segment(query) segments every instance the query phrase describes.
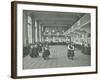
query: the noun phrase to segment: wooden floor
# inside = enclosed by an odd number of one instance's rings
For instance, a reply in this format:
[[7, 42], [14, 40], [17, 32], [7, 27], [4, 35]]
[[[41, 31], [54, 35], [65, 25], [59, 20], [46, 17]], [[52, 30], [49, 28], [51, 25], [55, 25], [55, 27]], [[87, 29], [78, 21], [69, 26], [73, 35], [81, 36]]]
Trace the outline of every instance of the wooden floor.
[[50, 59], [48, 60], [44, 60], [41, 56], [37, 58], [32, 58], [28, 55], [29, 56], [24, 57], [23, 62], [23, 69], [34, 69], [38, 68], [36, 69], [43, 68], [49, 68], [64, 67], [73, 67], [86, 66], [90, 66], [91, 62], [90, 60], [90, 56], [88, 55], [84, 55], [80, 50], [76, 49], [75, 51], [75, 55], [74, 60], [72, 60], [68, 59], [67, 54], [67, 47], [62, 45], [60, 46], [61, 45], [57, 46], [50, 46], [50, 54], [51, 52]]

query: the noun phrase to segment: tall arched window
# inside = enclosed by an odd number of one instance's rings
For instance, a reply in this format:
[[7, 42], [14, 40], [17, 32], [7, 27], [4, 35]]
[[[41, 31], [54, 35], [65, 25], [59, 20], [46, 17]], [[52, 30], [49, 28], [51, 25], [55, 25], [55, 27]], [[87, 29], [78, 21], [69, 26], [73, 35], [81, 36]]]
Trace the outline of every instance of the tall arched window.
[[31, 44], [32, 44], [32, 20], [31, 16], [28, 16], [28, 21], [26, 22], [28, 22], [27, 26], [28, 32], [28, 43]]

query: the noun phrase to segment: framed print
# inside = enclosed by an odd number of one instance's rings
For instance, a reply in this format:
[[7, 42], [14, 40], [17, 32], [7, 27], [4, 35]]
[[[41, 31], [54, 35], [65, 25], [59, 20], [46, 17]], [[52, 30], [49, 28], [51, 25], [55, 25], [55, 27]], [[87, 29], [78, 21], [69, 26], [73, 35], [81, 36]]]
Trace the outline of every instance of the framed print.
[[14, 78], [22, 78], [37, 77], [58, 76], [82, 74], [88, 74], [97, 73], [97, 6], [80, 5], [62, 4], [32, 2], [13, 1], [11, 4], [11, 54], [11, 77]]

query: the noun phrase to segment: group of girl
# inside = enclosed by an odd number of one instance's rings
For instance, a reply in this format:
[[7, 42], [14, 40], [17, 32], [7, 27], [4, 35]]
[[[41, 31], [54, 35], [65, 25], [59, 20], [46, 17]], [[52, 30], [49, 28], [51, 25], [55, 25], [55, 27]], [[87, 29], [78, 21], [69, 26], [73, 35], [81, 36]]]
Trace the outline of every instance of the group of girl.
[[37, 43], [33, 45], [31, 45], [30, 52], [30, 56], [33, 57], [37, 57], [42, 56], [44, 60], [48, 60], [49, 58], [50, 52], [49, 48], [49, 44], [47, 43]]
[[[50, 51], [49, 44], [47, 43], [42, 44], [44, 43], [37, 43], [33, 45], [31, 45], [30, 52], [30, 56], [32, 57], [36, 57], [43, 56], [41, 57], [45, 60], [48, 60], [49, 59]], [[74, 53], [74, 47], [73, 43], [69, 43], [68, 46], [68, 50], [67, 55], [68, 59], [72, 59], [73, 61]]]

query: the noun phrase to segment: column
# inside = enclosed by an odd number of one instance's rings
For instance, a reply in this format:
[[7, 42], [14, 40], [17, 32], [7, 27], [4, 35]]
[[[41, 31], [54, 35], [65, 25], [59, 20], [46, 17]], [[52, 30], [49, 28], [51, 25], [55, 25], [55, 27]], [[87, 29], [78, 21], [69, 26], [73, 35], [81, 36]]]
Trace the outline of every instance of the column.
[[42, 24], [41, 26], [42, 30], [41, 31], [42, 34], [41, 35], [42, 42], [44, 42], [44, 33], [43, 35], [44, 30], [44, 26]]
[[39, 24], [39, 40], [41, 43], [41, 24]]
[[37, 20], [37, 42], [39, 42], [39, 20]]
[[28, 34], [28, 44], [32, 44], [32, 19], [31, 15], [28, 15], [28, 20], [27, 18], [28, 24], [27, 22]]
[[35, 19], [33, 15], [32, 16], [32, 42], [34, 45], [35, 41]]
[[23, 45], [25, 48], [28, 44], [28, 36], [27, 23], [27, 14], [24, 10], [23, 12]]
[[43, 25], [41, 23], [41, 40], [43, 43]]
[[35, 42], [39, 42], [39, 21], [37, 20], [35, 20]]

